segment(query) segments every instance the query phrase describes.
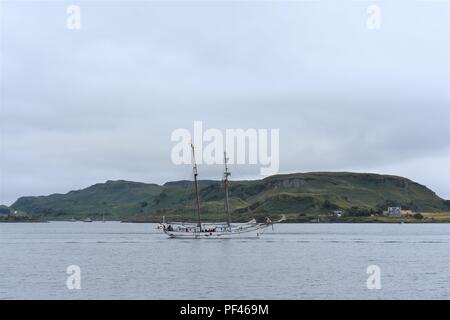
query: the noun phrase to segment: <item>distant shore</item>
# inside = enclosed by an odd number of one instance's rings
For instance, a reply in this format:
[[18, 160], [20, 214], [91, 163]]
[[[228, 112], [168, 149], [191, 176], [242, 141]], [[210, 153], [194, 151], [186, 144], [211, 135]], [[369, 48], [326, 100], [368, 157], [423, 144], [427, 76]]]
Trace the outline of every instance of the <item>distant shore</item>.
[[[349, 220], [344, 219], [337, 221], [318, 221], [310, 220], [312, 221], [295, 220], [291, 220], [280, 222], [286, 224], [300, 224], [298, 223], [313, 224], [323, 223], [344, 224], [352, 223], [359, 224], [371, 224], [375, 223], [392, 224], [399, 224], [403, 223], [408, 224], [419, 224], [442, 223], [450, 223], [450, 219], [446, 220], [411, 220], [393, 219], [392, 221], [380, 220]], [[128, 220], [122, 220], [121, 223], [159, 223], [159, 221], [150, 221]], [[203, 222], [208, 224], [208, 221]]]
[[[328, 221], [322, 221], [318, 222], [310, 221], [298, 221], [293, 220], [289, 221], [284, 221], [280, 223], [287, 224], [341, 224], [404, 224], [450, 224], [450, 220], [428, 221], [375, 221], [344, 221], [346, 220], [332, 222]], [[21, 223], [37, 223], [64, 222], [74, 222], [67, 220], [50, 220], [46, 221], [36, 220], [10, 221], [0, 220], [0, 223], [12, 223], [16, 224]], [[111, 222], [130, 223], [134, 224], [155, 223], [160, 223], [155, 221], [136, 221], [130, 220], [124, 221], [116, 220], [104, 221], [107, 222]], [[92, 221], [95, 222], [103, 222], [101, 221]], [[87, 223], [82, 221], [75, 221], [80, 222]], [[206, 220], [204, 223], [208, 223]]]
[[[359, 216], [343, 216], [339, 217], [327, 215], [314, 215], [286, 214], [286, 220], [281, 223], [390, 223], [394, 224], [405, 223], [423, 224], [430, 223], [450, 223], [450, 212], [423, 212], [418, 219], [412, 216], [396, 218], [392, 218], [385, 215]], [[0, 223], [42, 223], [54, 221], [81, 222], [89, 223], [92, 222], [102, 222], [103, 218], [93, 216], [92, 218], [84, 217], [75, 218], [71, 217], [52, 217], [40, 216], [36, 217], [30, 216], [0, 216]], [[113, 221], [125, 223], [158, 223], [163, 221], [163, 216], [155, 215], [153, 216], [126, 216], [108, 217], [103, 221]], [[259, 215], [253, 216], [238, 216], [231, 222], [236, 223], [246, 222], [254, 218], [259, 221], [265, 220], [265, 215]], [[165, 216], [166, 221], [192, 221], [183, 216]], [[219, 221], [222, 217], [208, 217], [203, 220], [204, 223]], [[269, 215], [274, 222], [277, 218], [277, 215]]]
[[0, 223], [44, 223], [48, 222], [48, 220], [44, 220], [40, 218], [26, 217], [18, 216], [20, 217], [11, 216], [9, 217], [0, 217]]

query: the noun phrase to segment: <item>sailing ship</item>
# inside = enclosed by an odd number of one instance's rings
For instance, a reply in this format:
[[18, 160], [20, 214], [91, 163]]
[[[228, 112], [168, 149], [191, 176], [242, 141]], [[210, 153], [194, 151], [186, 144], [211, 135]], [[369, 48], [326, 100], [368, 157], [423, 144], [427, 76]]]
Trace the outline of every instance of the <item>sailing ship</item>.
[[228, 179], [231, 174], [228, 169], [228, 159], [224, 151], [224, 166], [223, 181], [225, 196], [224, 200], [225, 204], [224, 208], [225, 214], [225, 222], [216, 222], [212, 223], [206, 222], [202, 222], [200, 211], [200, 201], [198, 179], [198, 171], [195, 156], [195, 150], [193, 144], [191, 144], [193, 164], [193, 170], [196, 211], [197, 222], [166, 222], [165, 219], [159, 224], [158, 229], [160, 229], [171, 238], [194, 239], [218, 239], [241, 238], [258, 238], [266, 231], [268, 227], [285, 219], [284, 216], [278, 221], [273, 222], [267, 217], [265, 222], [257, 222], [254, 218], [247, 223], [231, 224], [229, 201], [229, 181]]

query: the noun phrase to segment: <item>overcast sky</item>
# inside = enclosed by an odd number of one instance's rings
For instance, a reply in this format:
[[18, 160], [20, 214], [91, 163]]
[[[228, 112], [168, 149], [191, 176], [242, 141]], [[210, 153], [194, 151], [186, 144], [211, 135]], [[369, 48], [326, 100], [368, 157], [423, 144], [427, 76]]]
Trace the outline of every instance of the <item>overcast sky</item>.
[[[251, 128], [280, 129], [280, 172], [331, 171], [375, 172], [404, 176], [429, 187], [442, 197], [450, 199], [449, 6], [447, 2], [381, 2], [381, 30], [369, 30], [366, 25], [368, 3], [362, 2], [187, 2], [78, 2], [81, 9], [81, 30], [70, 30], [66, 27], [67, 3], [25, 2], [1, 3], [1, 186], [0, 203], [10, 204], [21, 196], [63, 193], [108, 180], [121, 179], [157, 183], [188, 178], [189, 168], [171, 163], [170, 152], [175, 143], [170, 141], [170, 134], [177, 128], [193, 129], [193, 120], [202, 120], [205, 128]], [[231, 166], [234, 179], [259, 178], [259, 166]], [[220, 178], [220, 168], [200, 166], [201, 178]]]

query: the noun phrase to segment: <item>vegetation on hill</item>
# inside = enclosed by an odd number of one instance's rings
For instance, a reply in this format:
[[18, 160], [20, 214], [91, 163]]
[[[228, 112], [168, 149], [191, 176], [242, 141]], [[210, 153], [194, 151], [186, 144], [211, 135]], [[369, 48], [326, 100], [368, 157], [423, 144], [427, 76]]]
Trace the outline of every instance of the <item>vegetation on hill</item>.
[[3, 215], [9, 215], [11, 213], [11, 209], [8, 206], [4, 205], [0, 205], [0, 216]]
[[[285, 215], [297, 221], [309, 220], [313, 217], [328, 214], [335, 210], [343, 210], [348, 217], [368, 217], [380, 214], [390, 206], [400, 206], [404, 209], [429, 213], [450, 211], [450, 202], [442, 199], [426, 187], [403, 177], [373, 174], [342, 172], [313, 172], [271, 176], [261, 180], [245, 181], [230, 181], [230, 202], [234, 220], [240, 221], [254, 216], [259, 217]], [[90, 217], [94, 218], [104, 216], [108, 219], [117, 219], [125, 217], [135, 220], [154, 221], [164, 216], [184, 220], [192, 219], [194, 215], [194, 198], [191, 181], [169, 182], [163, 185], [151, 184], [119, 180], [96, 184], [85, 189], [70, 192], [66, 194], [56, 194], [45, 196], [19, 198], [11, 207], [31, 214], [60, 219]], [[201, 212], [205, 219], [223, 219], [224, 201], [223, 187], [221, 181], [200, 181]]]

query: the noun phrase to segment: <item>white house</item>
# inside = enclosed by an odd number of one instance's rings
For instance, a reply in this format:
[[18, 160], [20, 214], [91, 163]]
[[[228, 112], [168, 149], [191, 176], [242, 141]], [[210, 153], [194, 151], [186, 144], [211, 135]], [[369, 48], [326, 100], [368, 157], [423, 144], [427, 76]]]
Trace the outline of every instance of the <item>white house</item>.
[[392, 218], [400, 218], [402, 216], [401, 213], [401, 207], [388, 207], [388, 216]]

